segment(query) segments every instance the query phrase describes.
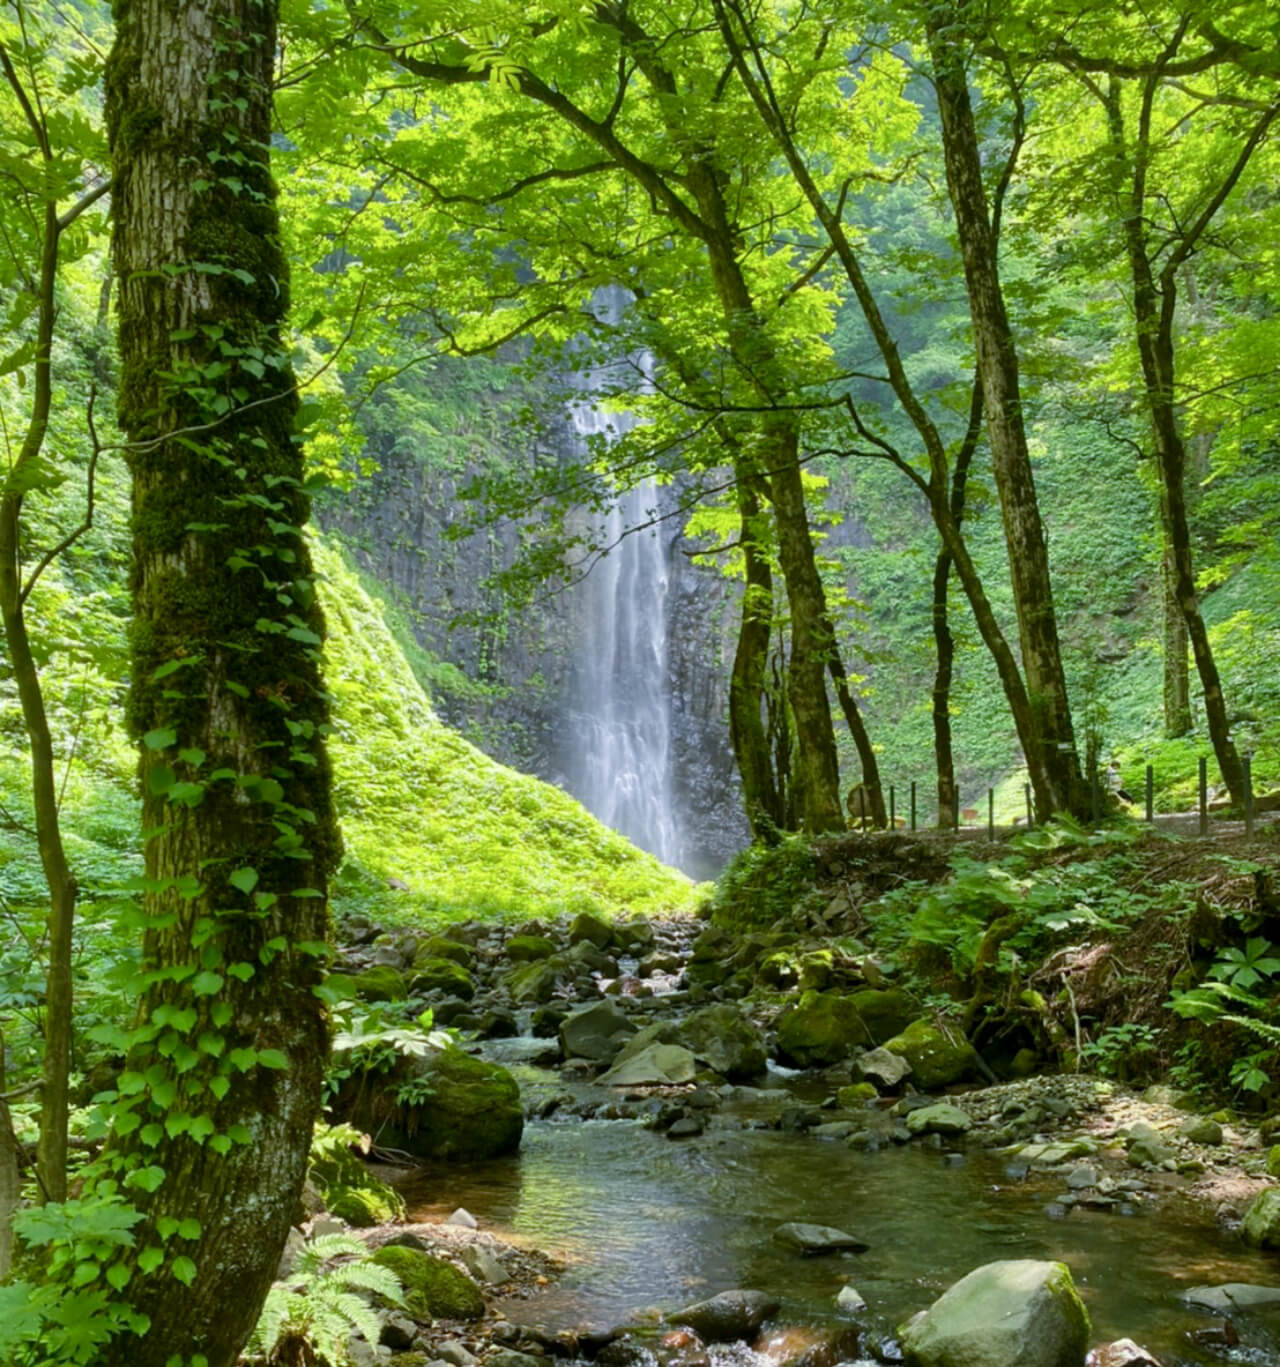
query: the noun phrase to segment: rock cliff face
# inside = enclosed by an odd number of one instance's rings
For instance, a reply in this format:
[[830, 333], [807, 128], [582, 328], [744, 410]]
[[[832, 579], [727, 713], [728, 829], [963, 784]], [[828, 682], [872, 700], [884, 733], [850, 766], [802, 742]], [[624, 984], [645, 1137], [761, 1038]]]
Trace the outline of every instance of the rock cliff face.
[[[644, 574], [621, 552], [600, 562], [584, 582], [545, 596], [532, 608], [503, 612], [482, 581], [515, 557], [514, 533], [505, 529], [452, 540], [448, 530], [463, 520], [460, 490], [468, 475], [431, 469], [408, 451], [383, 451], [379, 470], [351, 493], [316, 507], [323, 528], [339, 534], [358, 566], [400, 618], [401, 634], [442, 718], [499, 760], [563, 786], [609, 822], [607, 785], [586, 777], [601, 728], [589, 710], [613, 709], [615, 723], [630, 724], [639, 710], [641, 694], [660, 694], [666, 705], [659, 771], [629, 765], [614, 781], [653, 790], [622, 806], [664, 810], [668, 833], [638, 828], [624, 815], [616, 823], [629, 837], [697, 877], [712, 877], [748, 838], [728, 736], [726, 714], [727, 667], [733, 647], [737, 589], [714, 572], [690, 561], [677, 517], [657, 522]], [[624, 650], [614, 641], [623, 627], [632, 635], [643, 626], [663, 647]], [[598, 697], [609, 668], [598, 656], [617, 649], [616, 697]], [[672, 511], [678, 494], [667, 489], [651, 491], [647, 503], [660, 514]], [[450, 626], [459, 613], [492, 609], [493, 619], [480, 626]], [[605, 575], [616, 581], [608, 594], [599, 592]], [[559, 440], [573, 441], [568, 422]]]

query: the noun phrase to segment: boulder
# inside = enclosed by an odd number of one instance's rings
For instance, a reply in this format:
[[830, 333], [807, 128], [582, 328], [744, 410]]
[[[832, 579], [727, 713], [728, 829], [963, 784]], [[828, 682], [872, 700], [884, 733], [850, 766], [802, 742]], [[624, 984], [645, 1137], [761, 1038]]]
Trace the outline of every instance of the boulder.
[[551, 957], [556, 951], [557, 946], [553, 940], [545, 936], [533, 935], [515, 935], [507, 940], [504, 951], [510, 961], [518, 963], [527, 963]]
[[502, 982], [516, 1005], [548, 1004], [559, 990], [572, 980], [573, 973], [557, 955], [547, 959], [536, 960], [522, 964], [509, 972]]
[[692, 1081], [698, 1071], [695, 1057], [689, 1050], [677, 1045], [652, 1042], [648, 1047], [617, 1063], [598, 1080], [603, 1084], [618, 1087], [683, 1084]]
[[571, 946], [588, 941], [601, 951], [606, 949], [614, 942], [614, 934], [612, 926], [600, 917], [585, 911], [575, 916], [569, 927], [568, 940]]
[[1244, 1242], [1250, 1246], [1267, 1249], [1280, 1249], [1280, 1188], [1268, 1188], [1260, 1193], [1251, 1204], [1245, 1214], [1241, 1231]]
[[570, 1014], [560, 1025], [558, 1036], [562, 1050], [567, 1058], [583, 1058], [596, 1062], [612, 1062], [628, 1040], [636, 1031], [636, 1026], [614, 1001], [606, 1000], [593, 1003]]
[[1086, 1359], [1085, 1367], [1161, 1367], [1159, 1361], [1145, 1349], [1136, 1344], [1132, 1339], [1126, 1338], [1108, 1343], [1098, 1345], [1091, 1349]]
[[977, 1054], [958, 1029], [946, 1032], [925, 1019], [914, 1022], [901, 1033], [885, 1042], [885, 1049], [905, 1059], [911, 1066], [913, 1083], [925, 1090], [946, 1086], [961, 1080], [977, 1068]]
[[862, 1077], [879, 1086], [890, 1088], [895, 1087], [911, 1074], [911, 1065], [905, 1058], [882, 1047], [878, 1047], [862, 1054], [855, 1061], [855, 1066]]
[[[388, 965], [375, 965], [349, 979], [353, 995], [366, 1003], [407, 1000], [408, 988], [404, 977], [398, 968]], [[339, 975], [331, 975], [329, 980], [332, 984]]]
[[1192, 1117], [1178, 1126], [1178, 1135], [1194, 1143], [1215, 1147], [1222, 1144], [1224, 1136], [1221, 1124], [1209, 1117]]
[[1212, 1311], [1216, 1314], [1227, 1316], [1234, 1312], [1280, 1309], [1280, 1288], [1243, 1283], [1230, 1283], [1213, 1286], [1197, 1286], [1182, 1292], [1182, 1299], [1187, 1303]]
[[385, 1245], [374, 1252], [373, 1261], [388, 1268], [398, 1276], [403, 1286], [406, 1309], [417, 1319], [429, 1321], [435, 1318], [452, 1319], [477, 1319], [484, 1315], [485, 1305], [480, 1288], [472, 1279], [445, 1260], [417, 1250], [401, 1246]]
[[655, 933], [651, 922], [642, 916], [629, 921], [615, 923], [613, 927], [614, 939], [620, 951], [626, 954], [637, 956], [652, 950], [655, 944]]
[[421, 959], [410, 981], [411, 988], [414, 993], [439, 993], [456, 996], [468, 1001], [475, 995], [475, 988], [469, 970], [455, 959], [440, 956]]
[[[333, 1101], [335, 1113], [361, 1130], [378, 1135], [380, 1143], [423, 1158], [487, 1158], [517, 1150], [523, 1129], [523, 1112], [518, 1085], [504, 1067], [475, 1058], [453, 1045], [418, 1056], [399, 1056], [391, 1072], [372, 1078], [349, 1078]], [[399, 1099], [405, 1093], [418, 1099], [407, 1101]]]
[[702, 1063], [730, 1081], [749, 1081], [764, 1071], [768, 1061], [762, 1033], [738, 1007], [728, 1002], [706, 1007], [694, 1012], [677, 1027], [676, 1039]]
[[1065, 1263], [1028, 1260], [994, 1262], [975, 1269], [898, 1330], [906, 1363], [915, 1367], [1080, 1367], [1089, 1340], [1089, 1319]]
[[804, 993], [797, 1004], [785, 1010], [777, 1022], [777, 1049], [779, 1057], [784, 1063], [803, 1068], [832, 1064], [847, 1059], [856, 1047], [868, 1043], [866, 1028], [851, 999], [835, 992]]
[[780, 1302], [764, 1293], [752, 1290], [730, 1290], [673, 1312], [666, 1317], [668, 1322], [688, 1327], [706, 1343], [723, 1342], [745, 1339], [755, 1334], [765, 1321], [778, 1312]]
[[866, 1029], [866, 1042], [879, 1046], [903, 1032], [919, 1015], [919, 1004], [907, 993], [898, 989], [884, 989], [866, 988], [852, 994], [850, 998]]
[[827, 1226], [802, 1222], [789, 1222], [778, 1227], [773, 1234], [773, 1240], [805, 1256], [810, 1256], [840, 1252], [863, 1252], [870, 1246], [865, 1241], [842, 1230]]
[[418, 946], [414, 955], [414, 967], [420, 967], [427, 959], [442, 958], [450, 959], [469, 970], [473, 967], [475, 959], [475, 950], [470, 946], [443, 936], [432, 936]]
[[909, 1132], [914, 1135], [935, 1134], [951, 1136], [966, 1133], [972, 1126], [972, 1119], [964, 1110], [954, 1105], [944, 1102], [915, 1109], [908, 1114], [906, 1121]]
[[404, 1202], [397, 1192], [381, 1183], [377, 1183], [381, 1190], [370, 1187], [339, 1189], [325, 1197], [329, 1213], [349, 1225], [360, 1228], [371, 1228], [403, 1218], [405, 1211]]

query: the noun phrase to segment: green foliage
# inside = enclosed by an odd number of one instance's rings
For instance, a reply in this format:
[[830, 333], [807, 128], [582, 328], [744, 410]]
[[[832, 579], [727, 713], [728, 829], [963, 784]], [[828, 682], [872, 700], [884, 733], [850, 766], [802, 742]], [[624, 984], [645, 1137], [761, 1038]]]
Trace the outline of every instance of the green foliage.
[[751, 928], [767, 926], [790, 913], [797, 901], [811, 888], [818, 863], [811, 843], [804, 835], [786, 835], [775, 844], [753, 843], [737, 854], [714, 885], [705, 903], [705, 909], [715, 923], [733, 928]]
[[1082, 1046], [1081, 1054], [1102, 1076], [1129, 1079], [1140, 1076], [1156, 1051], [1158, 1043], [1156, 1033], [1152, 1026], [1144, 1023], [1126, 1022], [1108, 1027]]
[[372, 1347], [378, 1343], [381, 1323], [366, 1297], [369, 1293], [396, 1305], [403, 1304], [401, 1282], [392, 1269], [374, 1260], [368, 1248], [356, 1237], [331, 1233], [309, 1241], [298, 1254], [294, 1268], [284, 1283], [272, 1286], [246, 1351], [249, 1361], [266, 1367], [303, 1360], [329, 1367], [344, 1367], [353, 1361], [348, 1345], [357, 1333]]

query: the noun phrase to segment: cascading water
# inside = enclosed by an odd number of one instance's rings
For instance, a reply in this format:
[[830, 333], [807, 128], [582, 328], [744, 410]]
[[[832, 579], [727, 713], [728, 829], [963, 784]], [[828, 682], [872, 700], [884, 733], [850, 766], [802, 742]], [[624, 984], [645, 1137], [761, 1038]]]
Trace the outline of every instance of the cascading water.
[[[623, 533], [648, 519], [657, 500], [656, 487], [648, 481], [619, 496], [598, 531], [599, 544], [607, 549], [577, 589], [576, 614], [583, 625], [572, 674], [570, 722], [574, 732], [564, 739], [566, 786], [599, 819], [667, 863], [679, 863], [681, 849], [674, 813], [671, 770], [671, 714], [668, 682], [667, 629], [668, 564], [663, 539], [656, 528]], [[628, 418], [584, 402], [574, 405], [571, 422], [584, 447], [592, 436], [616, 437], [631, 424]]]

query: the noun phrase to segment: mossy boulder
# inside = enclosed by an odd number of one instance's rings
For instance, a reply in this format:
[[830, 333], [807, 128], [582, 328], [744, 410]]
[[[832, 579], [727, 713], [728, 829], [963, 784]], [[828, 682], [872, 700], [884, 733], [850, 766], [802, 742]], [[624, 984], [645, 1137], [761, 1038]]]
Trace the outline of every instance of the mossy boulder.
[[481, 1289], [469, 1276], [445, 1260], [415, 1249], [394, 1245], [380, 1247], [373, 1256], [373, 1261], [391, 1270], [402, 1282], [406, 1307], [413, 1317], [420, 1320], [445, 1319], [473, 1320], [484, 1316], [485, 1305]]
[[853, 993], [850, 998], [866, 1028], [871, 1044], [879, 1046], [905, 1031], [919, 1014], [919, 1003], [907, 993], [898, 989], [880, 989], [868, 988]]
[[865, 1106], [867, 1102], [875, 1099], [878, 1095], [877, 1089], [873, 1084], [865, 1081], [839, 1088], [836, 1093], [836, 1101], [838, 1108], [845, 1110], [856, 1110]]
[[414, 956], [414, 967], [421, 968], [427, 961], [439, 958], [449, 959], [469, 970], [474, 966], [475, 952], [472, 947], [459, 941], [442, 936], [432, 936], [419, 945]]
[[350, 988], [354, 996], [366, 1002], [404, 1001], [408, 996], [408, 987], [404, 976], [400, 970], [390, 965], [375, 965], [349, 978]]
[[613, 929], [615, 943], [621, 952], [631, 955], [641, 955], [653, 949], [656, 942], [654, 929], [650, 921], [642, 916], [628, 921], [615, 923]]
[[1081, 1367], [1089, 1342], [1090, 1320], [1065, 1263], [1012, 1259], [980, 1266], [956, 1283], [929, 1307], [898, 1328], [905, 1361], [912, 1367], [1037, 1367]]
[[516, 1151], [523, 1131], [523, 1112], [518, 1085], [507, 1069], [474, 1057], [452, 1045], [420, 1056], [399, 1057], [391, 1072], [370, 1078], [349, 1079], [333, 1102], [337, 1114], [359, 1128], [378, 1136], [381, 1144], [406, 1151], [416, 1157], [440, 1159], [482, 1159]]
[[866, 1028], [851, 998], [834, 992], [810, 992], [804, 994], [796, 1004], [784, 1011], [777, 1024], [777, 1053], [784, 1063], [803, 1068], [833, 1064], [848, 1058], [854, 1049], [867, 1043]]
[[555, 954], [557, 947], [555, 941], [545, 936], [529, 934], [518, 934], [508, 939], [505, 945], [505, 955], [511, 961], [517, 963], [528, 963], [546, 959]]
[[807, 951], [798, 961], [798, 985], [801, 991], [815, 990], [822, 991], [831, 987], [836, 973], [834, 952], [828, 948]]
[[355, 1227], [368, 1228], [393, 1222], [403, 1218], [405, 1211], [403, 1199], [394, 1190], [379, 1181], [376, 1186], [330, 1190], [326, 1193], [325, 1203], [330, 1213]]
[[1268, 1188], [1260, 1193], [1250, 1205], [1244, 1216], [1241, 1233], [1244, 1242], [1253, 1247], [1267, 1249], [1280, 1249], [1280, 1188]]
[[789, 950], [778, 950], [761, 957], [756, 968], [756, 977], [761, 985], [784, 991], [795, 987], [799, 983], [800, 971], [795, 954]]
[[458, 997], [469, 1001], [475, 995], [475, 987], [470, 973], [467, 968], [454, 959], [445, 957], [429, 957], [419, 962], [411, 980], [413, 993], [435, 993]]
[[691, 1051], [699, 1061], [730, 1081], [748, 1081], [764, 1071], [767, 1063], [767, 1054], [762, 1033], [737, 1006], [729, 1002], [706, 1007], [693, 1013], [678, 1026], [675, 1041]]
[[546, 1004], [553, 999], [558, 990], [572, 981], [573, 971], [558, 955], [521, 964], [506, 974], [503, 983], [513, 1002], [518, 1005]]
[[977, 1054], [959, 1029], [945, 1031], [923, 1018], [914, 1022], [899, 1034], [885, 1041], [884, 1048], [910, 1062], [912, 1082], [923, 1090], [946, 1086], [961, 1080], [977, 1068]]
[[609, 923], [593, 913], [584, 911], [575, 916], [569, 926], [568, 937], [571, 946], [586, 940], [601, 950], [608, 949], [614, 942], [613, 928]]

